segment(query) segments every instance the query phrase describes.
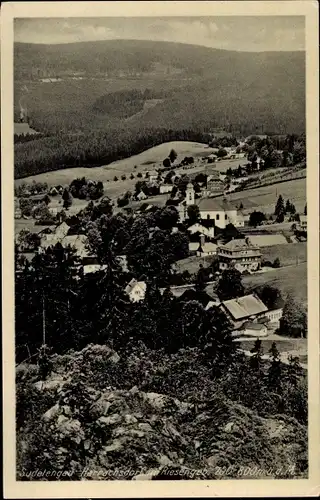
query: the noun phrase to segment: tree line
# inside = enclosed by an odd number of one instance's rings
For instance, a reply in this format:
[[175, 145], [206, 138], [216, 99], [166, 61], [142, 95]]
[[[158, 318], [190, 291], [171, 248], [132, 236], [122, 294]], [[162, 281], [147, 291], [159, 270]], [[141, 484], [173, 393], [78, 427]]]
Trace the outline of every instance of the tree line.
[[111, 128], [106, 132], [92, 132], [86, 135], [68, 135], [61, 133], [54, 136], [37, 139], [23, 144], [15, 144], [15, 179], [64, 168], [87, 167], [94, 167], [108, 164], [112, 162], [132, 156], [164, 142], [176, 141], [191, 141], [208, 143], [209, 135], [200, 131], [189, 129], [177, 130], [154, 128], [136, 130]]

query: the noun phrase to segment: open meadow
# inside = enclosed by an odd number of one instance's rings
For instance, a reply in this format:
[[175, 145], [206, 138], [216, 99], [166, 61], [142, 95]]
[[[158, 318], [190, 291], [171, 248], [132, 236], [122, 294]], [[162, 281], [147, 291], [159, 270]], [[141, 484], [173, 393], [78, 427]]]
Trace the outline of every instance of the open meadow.
[[292, 180], [258, 188], [238, 192], [228, 195], [228, 200], [240, 204], [242, 201], [244, 213], [249, 213], [254, 210], [259, 210], [267, 214], [273, 214], [278, 197], [281, 194], [285, 201], [288, 199], [294, 204], [298, 213], [303, 213], [306, 202], [306, 179]]
[[292, 243], [285, 245], [277, 245], [267, 246], [262, 248], [262, 258], [266, 260], [273, 261], [277, 258], [279, 258], [282, 266], [288, 266], [297, 264], [307, 262], [307, 242], [300, 242], [298, 243]]
[[[272, 270], [267, 272], [254, 275], [246, 276], [243, 278], [243, 282], [246, 287], [250, 291], [261, 285], [269, 285], [277, 287], [282, 293], [285, 298], [288, 293], [292, 294], [297, 301], [307, 307], [307, 261], [300, 264], [284, 267]], [[289, 248], [290, 245], [285, 245], [285, 249]], [[281, 259], [281, 255], [279, 251], [280, 261]]]
[[[82, 167], [76, 168], [63, 169], [31, 176], [15, 180], [15, 184], [30, 183], [34, 181], [39, 182], [45, 182], [50, 186], [59, 184], [64, 185], [68, 185], [74, 179], [80, 177], [86, 177], [89, 179], [103, 182], [105, 186], [106, 194], [112, 198], [117, 197], [128, 190], [132, 190], [138, 179], [137, 174], [146, 172], [161, 167], [163, 161], [169, 154], [172, 148], [176, 151], [178, 155], [177, 162], [179, 162], [186, 156], [192, 156], [196, 157], [210, 154], [211, 150], [206, 144], [186, 141], [171, 141], [173, 142], [164, 143], [149, 149], [141, 153], [122, 160], [117, 161], [105, 166], [89, 168]], [[130, 176], [132, 174], [136, 177], [133, 179], [120, 180], [122, 175]], [[116, 175], [118, 181], [113, 180]], [[182, 172], [188, 173], [189, 169]], [[203, 170], [203, 167], [198, 170]]]

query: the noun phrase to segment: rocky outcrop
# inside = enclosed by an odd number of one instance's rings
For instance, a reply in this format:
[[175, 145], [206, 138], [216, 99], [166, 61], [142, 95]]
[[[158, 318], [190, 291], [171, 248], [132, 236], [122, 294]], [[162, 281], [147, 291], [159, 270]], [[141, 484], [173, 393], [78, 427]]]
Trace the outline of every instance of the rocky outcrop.
[[281, 416], [274, 418], [261, 418], [252, 411], [230, 401], [222, 395], [217, 394], [200, 404], [196, 400], [181, 401], [177, 398], [156, 392], [142, 390], [136, 385], [129, 389], [116, 388], [106, 384], [105, 388], [94, 384], [94, 366], [109, 366], [110, 371], [122, 361], [112, 350], [105, 346], [89, 346], [82, 351], [71, 355], [54, 357], [54, 371], [44, 384], [35, 383], [39, 396], [46, 391], [53, 392], [55, 396], [54, 404], [39, 416], [39, 422], [33, 422], [41, 434], [41, 447], [37, 450], [37, 440], [34, 428], [29, 421], [21, 431], [24, 442], [24, 451], [20, 460], [25, 467], [31, 456], [36, 458], [38, 463], [49, 461], [53, 469], [70, 471], [71, 479], [91, 480], [96, 479], [132, 479], [139, 480], [162, 479], [187, 479], [236, 477], [239, 465], [251, 468], [258, 467], [263, 471], [273, 471], [282, 468], [284, 478], [286, 468], [296, 466], [298, 476], [305, 472], [306, 450], [306, 428], [292, 419]]

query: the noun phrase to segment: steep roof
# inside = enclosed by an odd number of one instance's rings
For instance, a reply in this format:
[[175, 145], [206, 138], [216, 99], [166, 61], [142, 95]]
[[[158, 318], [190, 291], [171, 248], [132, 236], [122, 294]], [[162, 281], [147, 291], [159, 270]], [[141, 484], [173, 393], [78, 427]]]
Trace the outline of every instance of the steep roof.
[[146, 289], [146, 283], [143, 281], [137, 281], [134, 277], [127, 285], [125, 288], [125, 293], [130, 294], [131, 291], [137, 286], [144, 290]]
[[225, 248], [229, 250], [243, 250], [253, 248], [259, 250], [259, 247], [251, 242], [250, 239], [240, 238], [242, 239], [233, 239], [229, 241], [229, 242], [222, 246], [222, 248]]
[[268, 310], [264, 303], [254, 294], [250, 294], [239, 298], [229, 300], [222, 302], [222, 306], [228, 311], [235, 320], [240, 320], [248, 317], [252, 315], [256, 315], [268, 311]]
[[200, 199], [199, 205], [198, 205], [200, 210], [215, 211], [235, 211], [237, 210], [235, 206], [234, 206], [224, 198], [220, 197], [222, 198], [206, 198]]

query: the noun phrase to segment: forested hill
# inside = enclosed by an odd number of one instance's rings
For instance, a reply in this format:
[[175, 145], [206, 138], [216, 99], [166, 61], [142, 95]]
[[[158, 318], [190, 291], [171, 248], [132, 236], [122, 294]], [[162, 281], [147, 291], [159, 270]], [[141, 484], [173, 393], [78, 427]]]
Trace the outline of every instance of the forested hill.
[[[19, 111], [21, 99], [36, 130], [52, 132], [104, 128], [116, 119], [114, 115], [96, 116], [95, 102], [107, 94], [120, 91], [143, 91], [147, 89], [161, 101], [145, 110], [145, 114], [129, 121], [133, 128], [150, 127], [187, 128], [191, 126], [210, 127], [231, 127], [247, 133], [261, 132], [286, 133], [304, 133], [305, 111], [305, 52], [275, 52], [253, 53], [220, 50], [197, 46], [165, 42], [119, 40], [53, 45], [15, 43], [15, 112]], [[42, 81], [50, 78], [59, 80], [54, 82]]]
[[218, 74], [222, 80], [232, 74], [236, 77], [250, 79], [258, 76], [264, 80], [269, 79], [275, 74], [279, 77], [285, 78], [288, 71], [300, 79], [304, 61], [304, 52], [261, 52], [257, 53], [230, 51], [178, 43], [129, 40], [110, 40], [106, 41], [84, 42], [52, 45], [16, 43], [14, 48], [15, 62], [15, 79], [21, 79], [36, 76], [61, 76], [77, 72], [83, 72], [89, 76], [108, 73], [116, 75], [120, 71], [125, 71], [134, 75], [161, 71], [161, 66], [183, 71], [184, 75], [193, 75], [212, 76]]
[[[45, 147], [50, 146], [52, 164], [61, 166], [77, 164], [81, 158], [88, 157], [88, 150], [96, 149], [94, 144], [101, 139], [97, 136], [89, 143], [89, 137], [112, 131], [115, 136], [121, 129], [136, 142], [144, 130], [173, 130], [180, 134], [182, 130], [196, 130], [202, 133], [221, 128], [234, 135], [267, 134], [299, 134], [305, 132], [305, 52], [282, 52], [244, 53], [176, 43], [124, 40], [50, 45], [16, 43], [14, 48], [15, 86], [15, 120], [19, 119], [21, 107], [27, 110], [27, 118], [31, 127], [46, 136], [55, 136], [49, 141], [45, 139]], [[34, 147], [20, 144], [16, 149], [16, 164], [20, 177], [34, 172], [34, 165], [39, 159]], [[79, 144], [76, 159], [66, 151], [65, 142], [74, 142], [74, 136]], [[108, 147], [101, 155], [108, 156], [110, 152]], [[120, 157], [127, 156], [122, 151]]]

